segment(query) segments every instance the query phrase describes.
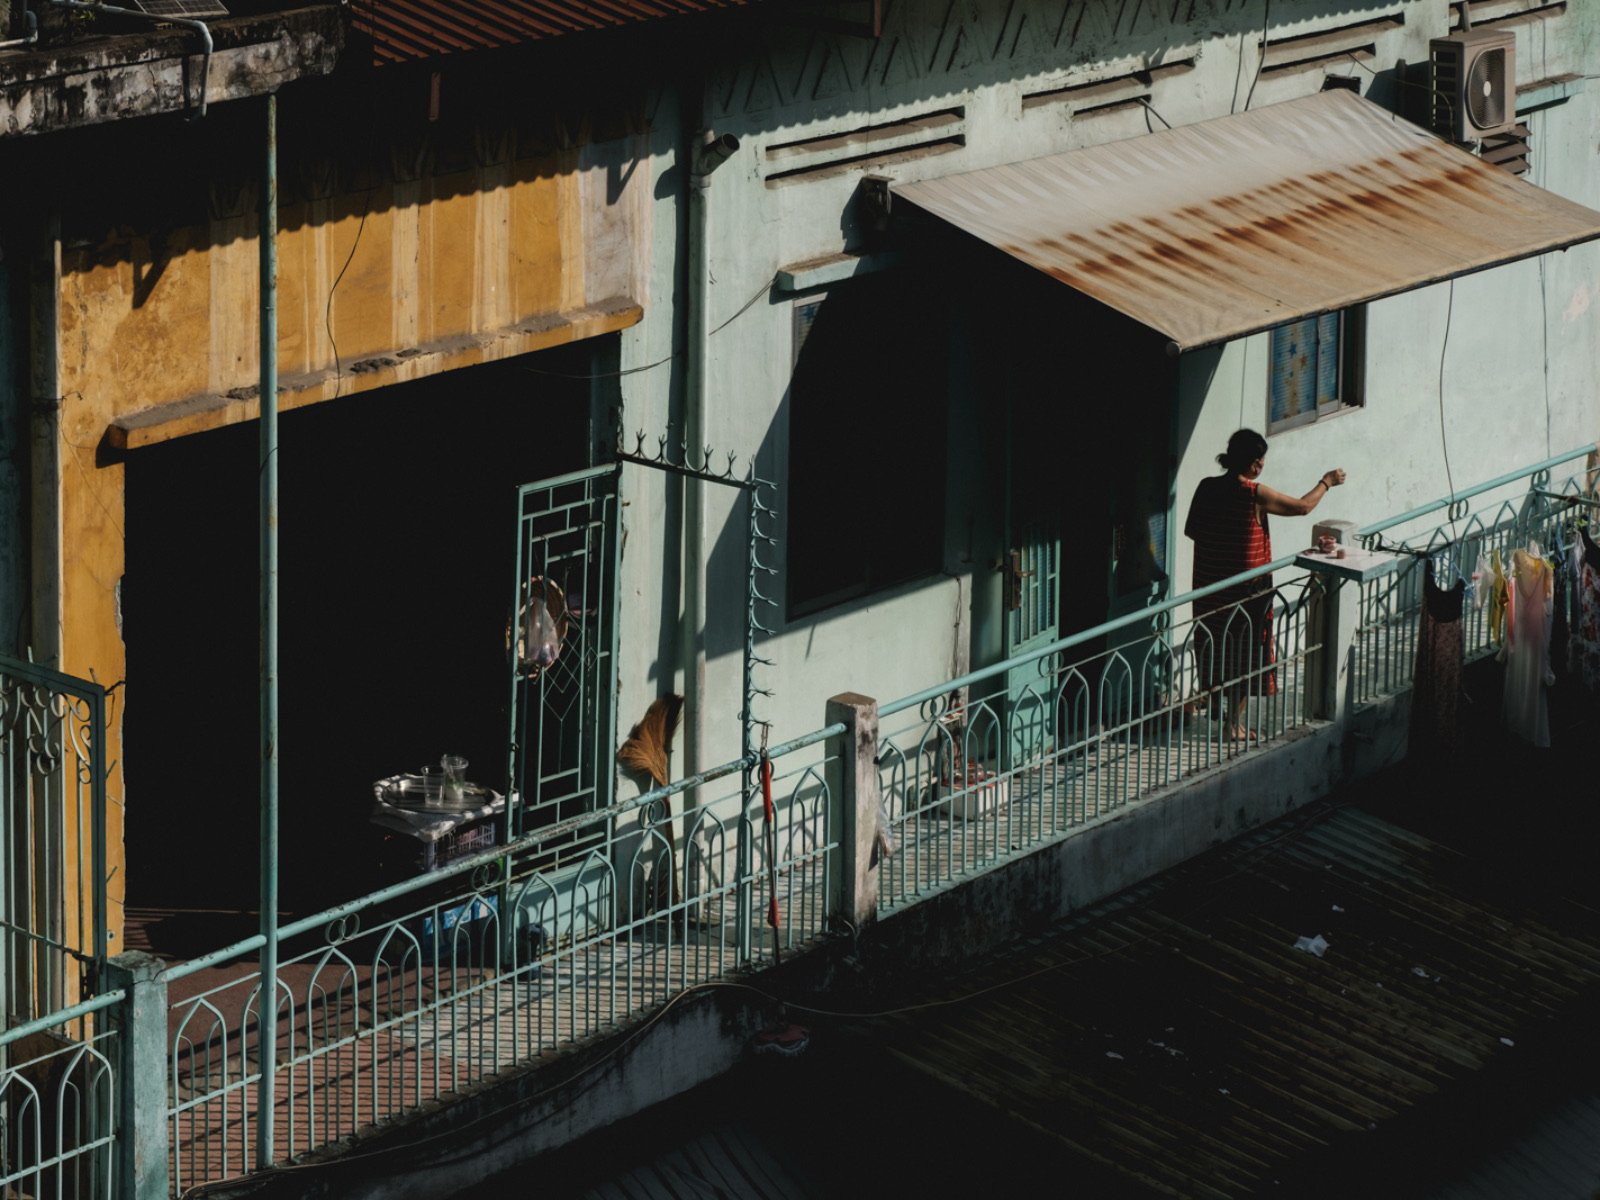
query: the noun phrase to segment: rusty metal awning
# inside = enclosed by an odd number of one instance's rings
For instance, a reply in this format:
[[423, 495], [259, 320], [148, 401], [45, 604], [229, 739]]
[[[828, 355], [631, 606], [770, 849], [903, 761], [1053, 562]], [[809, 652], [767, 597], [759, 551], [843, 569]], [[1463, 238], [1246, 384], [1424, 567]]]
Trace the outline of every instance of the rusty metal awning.
[[1600, 213], [1563, 199], [1492, 166], [1342, 88], [1289, 102], [1118, 142], [896, 187], [899, 197], [1168, 337], [1174, 350], [1190, 350], [1600, 237]]

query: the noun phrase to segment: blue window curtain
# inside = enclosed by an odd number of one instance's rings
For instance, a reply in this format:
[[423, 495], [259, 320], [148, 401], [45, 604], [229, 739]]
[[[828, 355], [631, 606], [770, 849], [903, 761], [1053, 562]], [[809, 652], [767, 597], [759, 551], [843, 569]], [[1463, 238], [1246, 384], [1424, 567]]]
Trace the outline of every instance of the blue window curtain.
[[1315, 412], [1321, 406], [1336, 402], [1340, 396], [1340, 354], [1342, 313], [1331, 313], [1277, 327], [1270, 334], [1270, 364], [1269, 420], [1273, 425]]

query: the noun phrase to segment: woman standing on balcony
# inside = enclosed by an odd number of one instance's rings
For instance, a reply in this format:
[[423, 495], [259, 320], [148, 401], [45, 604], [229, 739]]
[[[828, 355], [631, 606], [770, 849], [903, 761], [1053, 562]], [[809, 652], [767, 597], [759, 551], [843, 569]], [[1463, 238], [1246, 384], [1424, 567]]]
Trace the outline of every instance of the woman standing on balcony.
[[[1266, 462], [1267, 440], [1254, 430], [1241, 429], [1230, 437], [1226, 451], [1216, 459], [1224, 469], [1221, 475], [1201, 480], [1191, 503], [1184, 533], [1195, 542], [1192, 585], [1196, 590], [1273, 561], [1267, 516], [1299, 516], [1311, 513], [1328, 491], [1346, 481], [1343, 469], [1328, 470], [1306, 494], [1296, 499], [1257, 482]], [[1230, 719], [1229, 738], [1242, 741], [1255, 736], [1244, 724], [1248, 695], [1271, 695], [1276, 691], [1271, 574], [1263, 574], [1195, 602], [1198, 629], [1193, 643], [1199, 684], [1215, 713], [1220, 704]]]

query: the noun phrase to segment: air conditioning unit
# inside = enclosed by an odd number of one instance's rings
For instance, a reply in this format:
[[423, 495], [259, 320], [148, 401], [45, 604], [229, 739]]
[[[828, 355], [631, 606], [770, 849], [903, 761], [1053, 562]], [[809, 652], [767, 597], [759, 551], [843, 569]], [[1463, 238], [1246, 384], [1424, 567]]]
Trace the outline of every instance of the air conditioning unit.
[[1510, 131], [1516, 124], [1515, 34], [1509, 30], [1484, 29], [1463, 31], [1430, 40], [1431, 79], [1434, 131], [1453, 142], [1472, 142]]

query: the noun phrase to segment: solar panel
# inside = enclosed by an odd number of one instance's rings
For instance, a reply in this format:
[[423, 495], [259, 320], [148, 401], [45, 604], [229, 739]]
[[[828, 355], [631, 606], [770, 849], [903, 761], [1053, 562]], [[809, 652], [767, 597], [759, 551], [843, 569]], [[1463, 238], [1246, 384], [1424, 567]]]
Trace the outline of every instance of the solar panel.
[[199, 19], [228, 15], [228, 9], [218, 0], [127, 0], [130, 6], [150, 16], [157, 18], [168, 17], [172, 18]]

